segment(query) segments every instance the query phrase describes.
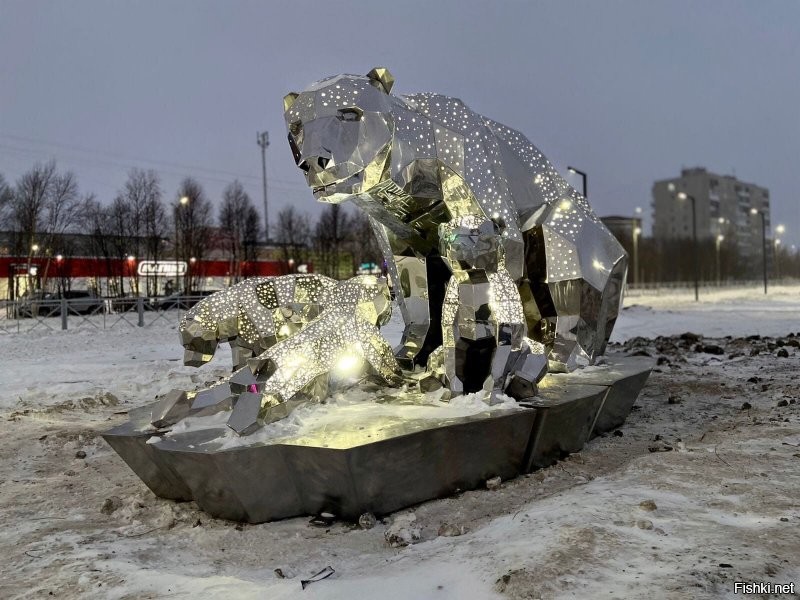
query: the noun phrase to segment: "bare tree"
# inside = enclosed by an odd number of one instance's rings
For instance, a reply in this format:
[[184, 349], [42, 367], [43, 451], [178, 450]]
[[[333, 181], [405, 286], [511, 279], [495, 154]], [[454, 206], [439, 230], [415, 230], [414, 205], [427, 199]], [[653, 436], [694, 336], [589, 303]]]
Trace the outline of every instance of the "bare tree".
[[19, 255], [27, 255], [28, 289], [33, 289], [34, 283], [31, 266], [34, 255], [40, 254], [46, 257], [42, 285], [45, 285], [56, 241], [63, 237], [78, 221], [79, 192], [76, 178], [70, 171], [62, 174], [57, 173], [55, 162], [51, 161], [45, 164], [38, 163], [18, 179], [8, 207], [7, 221], [14, 233], [13, 252]]
[[13, 191], [6, 181], [2, 174], [0, 174], [0, 229], [6, 229], [10, 228], [9, 220], [12, 202], [13, 200]]
[[318, 270], [325, 274], [338, 279], [340, 277], [342, 253], [350, 228], [350, 217], [337, 203], [324, 208], [314, 229], [313, 243], [316, 254], [320, 264]]
[[201, 185], [192, 178], [185, 178], [177, 190], [178, 202], [175, 207], [174, 214], [176, 234], [177, 238], [176, 243], [177, 254], [190, 266], [185, 279], [185, 292], [190, 293], [194, 289], [203, 273], [192, 266], [200, 263], [205, 255], [209, 240], [211, 221], [211, 206]]
[[277, 216], [274, 238], [281, 247], [282, 269], [283, 273], [294, 273], [299, 265], [308, 262], [308, 246], [311, 233], [310, 221], [307, 214], [298, 212], [292, 205], [281, 210]]
[[234, 281], [238, 282], [243, 275], [242, 268], [243, 262], [251, 258], [252, 248], [258, 239], [260, 231], [259, 216], [250, 198], [238, 180], [225, 187], [223, 194], [223, 202], [219, 210], [218, 220], [222, 235], [224, 245], [230, 261], [230, 274]]
[[[144, 258], [158, 262], [163, 252], [163, 243], [169, 229], [168, 218], [164, 207], [159, 177], [154, 170], [132, 169], [120, 195], [127, 204], [127, 215], [132, 254], [138, 258]], [[158, 289], [157, 275], [148, 275], [146, 280], [147, 294], [156, 293]], [[138, 290], [138, 274], [137, 276], [137, 292]]]
[[43, 218], [49, 190], [56, 175], [55, 163], [51, 162], [44, 164], [38, 163], [17, 180], [11, 205], [9, 219], [11, 228], [15, 232], [14, 249], [14, 255], [26, 255], [32, 257], [34, 246], [38, 249], [37, 236], [41, 232]]
[[382, 269], [383, 263], [383, 258], [381, 250], [374, 232], [372, 224], [368, 216], [360, 210], [351, 218], [350, 233], [347, 243], [349, 253], [351, 253], [353, 274], [357, 273], [359, 267], [363, 264], [373, 264]]
[[102, 258], [105, 269], [106, 287], [106, 294], [110, 295], [115, 275], [113, 265], [113, 259], [114, 255], [112, 241], [111, 210], [103, 206], [91, 195], [83, 201], [79, 212], [83, 230], [89, 234], [88, 243], [88, 255]]

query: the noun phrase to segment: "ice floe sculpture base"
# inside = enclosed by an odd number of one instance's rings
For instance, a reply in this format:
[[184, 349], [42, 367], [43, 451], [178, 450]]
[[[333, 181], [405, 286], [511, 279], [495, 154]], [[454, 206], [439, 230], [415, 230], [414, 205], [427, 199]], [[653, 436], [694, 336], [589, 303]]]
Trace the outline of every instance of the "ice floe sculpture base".
[[[383, 515], [414, 504], [482, 486], [487, 479], [498, 476], [507, 479], [553, 464], [567, 454], [579, 451], [590, 438], [622, 425], [654, 366], [650, 359], [640, 357], [608, 358], [605, 364], [566, 374], [549, 374], [541, 381], [538, 396], [513, 408], [488, 409], [469, 416], [442, 419], [440, 410], [433, 418], [418, 417], [399, 422], [395, 416], [363, 423], [342, 419], [339, 426], [329, 424], [310, 436], [262, 438], [248, 445], [228, 446], [221, 441], [227, 439], [221, 429], [196, 430], [150, 439], [159, 433], [150, 426], [150, 405], [130, 412], [130, 421], [105, 433], [103, 437], [157, 496], [180, 501], [194, 500], [206, 512], [219, 518], [256, 523], [306, 514], [311, 515], [327, 512], [353, 521], [366, 512]], [[373, 442], [363, 428], [376, 432]]]

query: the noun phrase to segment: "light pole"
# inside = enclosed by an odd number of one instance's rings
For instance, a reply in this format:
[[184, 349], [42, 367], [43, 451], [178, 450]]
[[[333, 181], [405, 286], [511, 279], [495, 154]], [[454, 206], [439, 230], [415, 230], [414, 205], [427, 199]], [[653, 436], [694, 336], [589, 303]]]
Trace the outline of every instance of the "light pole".
[[269, 141], [268, 132], [257, 132], [257, 144], [261, 147], [262, 161], [262, 170], [263, 194], [265, 217], [265, 239], [267, 244], [269, 244], [270, 237], [269, 228], [268, 203], [267, 196], [267, 182], [266, 159], [266, 149], [269, 145]]
[[720, 253], [720, 249], [721, 243], [724, 239], [724, 237], [721, 233], [716, 236], [716, 272], [717, 286], [720, 287], [721, 283]]
[[679, 192], [676, 197], [680, 200], [691, 199], [692, 209], [692, 223], [693, 245], [693, 257], [692, 257], [694, 277], [694, 281], [695, 301], [699, 301], [699, 290], [698, 261], [699, 260], [697, 242], [696, 215], [696, 201], [694, 197], [684, 192]]
[[[180, 197], [178, 202], [175, 207], [174, 216], [175, 242], [174, 248], [176, 276], [176, 283], [178, 286], [178, 292], [183, 294], [183, 290], [180, 289], [180, 284], [178, 272], [178, 264], [180, 259], [179, 246], [179, 229], [178, 224], [181, 207], [189, 204], [190, 200], [188, 196], [184, 195]], [[184, 278], [184, 290], [186, 285], [186, 281]]]
[[642, 232], [641, 223], [641, 219], [642, 207], [636, 207], [635, 210], [636, 218], [635, 216], [632, 222], [633, 253], [634, 271], [634, 284], [639, 285], [640, 281], [638, 247], [639, 238]]
[[755, 208], [751, 208], [751, 214], [760, 216], [762, 233], [762, 259], [763, 273], [764, 293], [767, 294], [768, 279], [767, 274], [766, 245], [766, 226], [763, 212]]
[[584, 198], [588, 198], [587, 191], [588, 193], [588, 187], [587, 180], [588, 178], [586, 173], [580, 170], [570, 166], [567, 166], [569, 173], [580, 175], [582, 179], [582, 191]]
[[780, 248], [781, 240], [778, 236], [782, 235], [785, 231], [785, 226], [781, 224], [778, 224], [775, 229], [776, 237], [774, 243], [775, 275], [776, 279], [780, 279]]

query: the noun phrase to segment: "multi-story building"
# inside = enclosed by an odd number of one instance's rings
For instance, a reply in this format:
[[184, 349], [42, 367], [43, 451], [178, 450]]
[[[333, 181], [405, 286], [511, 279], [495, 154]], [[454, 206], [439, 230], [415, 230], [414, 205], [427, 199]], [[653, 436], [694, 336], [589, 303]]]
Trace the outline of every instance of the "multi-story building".
[[762, 241], [762, 225], [759, 211], [763, 216], [768, 238], [770, 235], [770, 201], [768, 189], [754, 184], [741, 181], [734, 176], [714, 174], [701, 167], [682, 169], [680, 177], [656, 181], [652, 187], [653, 203], [653, 237], [657, 240], [672, 240], [692, 237], [692, 203], [689, 198], [681, 199], [681, 192], [696, 199], [697, 239], [723, 239], [736, 247], [740, 256], [748, 257], [760, 254]]

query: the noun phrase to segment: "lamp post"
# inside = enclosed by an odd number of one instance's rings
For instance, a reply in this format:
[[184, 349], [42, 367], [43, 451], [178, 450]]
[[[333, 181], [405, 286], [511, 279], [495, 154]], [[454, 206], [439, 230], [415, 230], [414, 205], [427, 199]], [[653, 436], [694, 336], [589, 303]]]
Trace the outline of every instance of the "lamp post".
[[569, 173], [580, 175], [582, 179], [582, 191], [584, 198], [588, 197], [587, 193], [588, 187], [587, 180], [588, 178], [586, 173], [580, 170], [570, 166], [567, 166]]
[[641, 223], [641, 219], [642, 207], [635, 207], [635, 216], [632, 222], [632, 231], [634, 272], [634, 282], [637, 286], [640, 282], [638, 248], [639, 238], [642, 232]]
[[692, 224], [693, 246], [693, 255], [692, 259], [694, 276], [694, 281], [695, 301], [699, 301], [699, 296], [698, 255], [696, 220], [696, 201], [694, 197], [684, 192], [679, 192], [676, 197], [680, 200], [684, 200], [689, 199], [692, 204]]
[[721, 283], [720, 253], [720, 249], [721, 243], [724, 239], [724, 237], [721, 233], [716, 236], [716, 272], [717, 286], [720, 287]]
[[[179, 216], [181, 207], [189, 205], [190, 200], [189, 196], [184, 195], [180, 197], [178, 202], [175, 207], [174, 221], [175, 235], [175, 244], [174, 248], [176, 273], [178, 268], [177, 266], [180, 259], [179, 246], [179, 227], [178, 229]], [[183, 292], [180, 289], [179, 275], [176, 275], [176, 282], [179, 287], [179, 293]], [[184, 290], [186, 285], [186, 281], [184, 278]]]
[[785, 226], [782, 224], [778, 224], [775, 228], [776, 237], [774, 241], [774, 249], [775, 271], [775, 275], [776, 279], [780, 279], [780, 248], [781, 240], [778, 236], [782, 235], [785, 231]]
[[763, 273], [764, 293], [767, 294], [768, 284], [766, 250], [766, 225], [763, 211], [761, 211], [755, 208], [751, 208], [751, 215], [760, 215], [762, 235], [762, 261]]

